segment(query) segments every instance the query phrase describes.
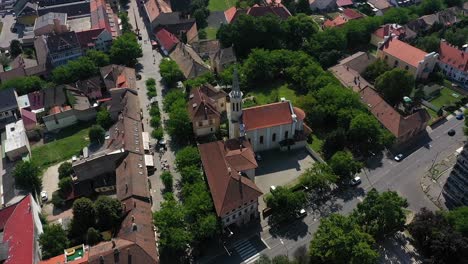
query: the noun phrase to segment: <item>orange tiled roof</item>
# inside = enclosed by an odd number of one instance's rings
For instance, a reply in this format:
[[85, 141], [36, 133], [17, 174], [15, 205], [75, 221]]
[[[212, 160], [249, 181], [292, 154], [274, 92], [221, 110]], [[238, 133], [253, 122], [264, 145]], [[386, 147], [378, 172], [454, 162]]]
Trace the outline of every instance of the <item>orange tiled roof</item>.
[[289, 101], [284, 101], [286, 102], [281, 102], [247, 108], [243, 110], [243, 122], [245, 126], [245, 130], [247, 131], [286, 124], [293, 122], [291, 115], [290, 105]]
[[406, 63], [415, 67], [418, 67], [420, 61], [423, 61], [427, 53], [419, 49], [399, 40], [395, 38], [390, 38], [379, 48], [383, 52], [392, 56]]

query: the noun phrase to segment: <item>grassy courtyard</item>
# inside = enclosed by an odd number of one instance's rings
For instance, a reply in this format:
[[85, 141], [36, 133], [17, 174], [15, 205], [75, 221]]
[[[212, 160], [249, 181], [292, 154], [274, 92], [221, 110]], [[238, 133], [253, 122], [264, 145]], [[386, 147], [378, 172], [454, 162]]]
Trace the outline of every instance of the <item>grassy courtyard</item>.
[[88, 133], [90, 125], [88, 124], [78, 124], [73, 126], [63, 129], [57, 134], [57, 138], [43, 145], [41, 145], [32, 148], [32, 160], [42, 169], [43, 169], [59, 162], [69, 159], [74, 155], [77, 155], [81, 151], [83, 147], [87, 146], [89, 143]]
[[234, 0], [209, 0], [208, 9], [211, 11], [224, 11], [229, 8], [235, 5], [236, 1]]
[[251, 97], [255, 98], [256, 105], [260, 105], [272, 103], [277, 102], [283, 97], [287, 99], [292, 101], [294, 105], [297, 99], [297, 95], [295, 91], [288, 87], [288, 85], [281, 82], [275, 82], [270, 85], [259, 88], [254, 89], [246, 94], [243, 98]]
[[443, 87], [440, 92], [439, 96], [430, 101], [433, 105], [437, 107], [448, 106], [453, 104], [461, 98], [461, 95], [448, 88], [444, 87]]

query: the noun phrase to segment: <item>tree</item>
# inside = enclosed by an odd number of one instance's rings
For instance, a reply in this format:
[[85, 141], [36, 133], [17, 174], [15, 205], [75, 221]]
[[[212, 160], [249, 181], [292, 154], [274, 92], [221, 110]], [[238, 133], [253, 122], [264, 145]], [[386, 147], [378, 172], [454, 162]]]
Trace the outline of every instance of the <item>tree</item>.
[[87, 230], [95, 225], [96, 220], [96, 216], [95, 209], [93, 203], [89, 198], [84, 197], [78, 199], [74, 201], [72, 208], [73, 212], [73, 220], [71, 226], [71, 230], [72, 234], [78, 237], [86, 235]]
[[164, 171], [160, 176], [165, 188], [165, 192], [171, 192], [173, 187], [173, 177], [171, 173], [167, 171]]
[[201, 162], [200, 155], [197, 148], [195, 147], [188, 146], [180, 150], [176, 155], [175, 164], [178, 171], [180, 171], [185, 168], [193, 166], [198, 167], [200, 166]]
[[366, 68], [362, 75], [366, 80], [373, 82], [375, 81], [377, 77], [390, 70], [391, 69], [383, 60], [379, 59], [378, 59], [372, 63], [368, 66]]
[[274, 222], [279, 222], [288, 218], [295, 214], [299, 210], [302, 208], [306, 201], [305, 192], [294, 192], [290, 189], [282, 186], [278, 186], [274, 192], [266, 198], [266, 205], [274, 211]]
[[182, 183], [185, 184], [192, 184], [199, 181], [203, 179], [203, 176], [200, 169], [197, 165], [190, 165], [188, 166], [182, 167], [182, 169], [178, 169], [178, 170], [180, 173], [182, 179]]
[[342, 128], [338, 128], [328, 133], [322, 146], [322, 151], [324, 158], [328, 160], [329, 159], [338, 151], [339, 151], [343, 150], [346, 145], [347, 141], [347, 136], [345, 130]]
[[[132, 32], [132, 26], [129, 21], [128, 14], [125, 12], [119, 12], [119, 15], [118, 15], [121, 21], [122, 28], [122, 32], [124, 33], [128, 33]], [[127, 1], [129, 0], [125, 0], [123, 1]]]
[[20, 41], [16, 39], [15, 39], [10, 42], [10, 53], [12, 58], [15, 58], [22, 53], [22, 47]]
[[96, 144], [103, 144], [105, 139], [105, 130], [99, 125], [94, 125], [90, 128], [89, 133], [89, 135], [88, 135], [91, 142], [91, 143]]
[[18, 95], [22, 95], [26, 94], [43, 89], [46, 85], [46, 82], [40, 78], [36, 76], [27, 76], [23, 77], [19, 77], [8, 80], [2, 83], [0, 87], [3, 89], [14, 88], [18, 94]]
[[108, 129], [112, 126], [113, 122], [109, 111], [104, 107], [102, 107], [98, 112], [96, 117], [96, 121], [98, 125], [107, 130]]
[[352, 218], [336, 214], [331, 214], [330, 216], [321, 220], [320, 225], [311, 242], [310, 249], [311, 263], [336, 263], [364, 264], [377, 263], [379, 256], [378, 252], [374, 249], [375, 245], [374, 239], [368, 234], [362, 231]]
[[328, 165], [324, 163], [316, 163], [313, 167], [307, 168], [304, 172], [300, 177], [300, 181], [302, 185], [306, 186], [311, 189], [315, 190], [320, 193], [322, 193], [325, 191], [329, 191], [331, 187], [331, 184], [336, 183], [337, 177]]
[[73, 181], [71, 177], [67, 177], [60, 179], [58, 184], [60, 192], [62, 196], [63, 197], [67, 197], [70, 192], [72, 191], [73, 187]]
[[105, 231], [110, 229], [114, 229], [118, 227], [122, 214], [122, 206], [120, 201], [116, 199], [105, 196], [99, 196], [94, 205], [95, 209], [97, 222], [97, 226], [101, 231]]
[[285, 21], [281, 25], [283, 30], [289, 40], [286, 43], [286, 47], [289, 49], [294, 50], [302, 48], [303, 44], [304, 44], [306, 39], [308, 39], [317, 32], [318, 32], [318, 28], [312, 18], [304, 14], [299, 14], [295, 16], [291, 16]]
[[[171, 110], [177, 108], [176, 105], [179, 105], [184, 106], [186, 103], [184, 97], [185, 99], [185, 96], [183, 92], [181, 90], [177, 89], [178, 90], [171, 90], [165, 95], [163, 103], [163, 110], [167, 112], [171, 112]], [[175, 103], [178, 101], [183, 101], [179, 103]]]
[[402, 8], [391, 8], [386, 11], [384, 15], [384, 22], [385, 24], [392, 23], [396, 23], [402, 25], [407, 23], [410, 19], [410, 17], [408, 9]]
[[95, 64], [93, 60], [86, 56], [79, 58], [75, 60], [68, 61], [68, 63], [64, 65], [60, 66], [56, 68], [52, 71], [52, 78], [55, 83], [60, 84], [64, 84], [71, 83], [75, 82], [79, 80], [84, 80], [93, 76], [98, 73], [99, 69]]
[[448, 211], [446, 215], [448, 220], [455, 230], [461, 233], [463, 236], [468, 237], [468, 206], [462, 206], [449, 211]]
[[419, 7], [419, 14], [422, 15], [426, 15], [435, 13], [443, 9], [443, 4], [442, 0], [423, 0], [421, 4], [417, 7]]
[[118, 37], [114, 40], [110, 50], [110, 57], [112, 62], [116, 64], [127, 65], [125, 66], [133, 67], [137, 63], [137, 59], [143, 55], [141, 47], [137, 40], [136, 36], [132, 33], [127, 32]]
[[69, 177], [73, 172], [72, 163], [70, 162], [64, 162], [59, 166], [58, 171], [59, 175], [59, 179], [64, 179], [62, 178]]
[[429, 53], [432, 52], [438, 52], [440, 45], [440, 38], [436, 35], [430, 35], [428, 36], [427, 36], [417, 39], [416, 44], [417, 47]]
[[338, 151], [330, 158], [329, 164], [334, 174], [340, 177], [340, 181], [346, 181], [350, 179], [363, 168], [363, 164], [359, 162], [354, 159], [352, 153], [348, 151]]
[[50, 224], [44, 226], [44, 231], [39, 237], [39, 243], [41, 247], [43, 259], [47, 259], [62, 254], [64, 249], [68, 248], [69, 244], [69, 240], [68, 240], [66, 231], [65, 231], [60, 224]]
[[189, 116], [186, 108], [179, 108], [175, 109], [169, 113], [169, 119], [167, 122], [167, 127], [168, 133], [172, 136], [173, 140], [179, 143], [185, 143], [189, 141], [193, 136], [193, 130]]
[[89, 49], [86, 53], [86, 57], [90, 59], [97, 67], [102, 67], [110, 64], [110, 60], [109, 55], [101, 51], [93, 49]]
[[87, 231], [86, 240], [87, 244], [92, 246], [98, 243], [102, 240], [101, 233], [100, 235], [99, 231], [92, 227], [90, 227]]
[[448, 7], [459, 6], [459, 7], [463, 5], [462, 4], [465, 2], [462, 0], [444, 0], [445, 5]]
[[394, 68], [393, 70], [385, 72], [376, 79], [375, 84], [376, 89], [381, 93], [387, 102], [394, 106], [398, 105], [402, 101], [404, 96], [410, 96], [411, 93], [414, 87], [414, 79], [412, 75], [408, 72], [404, 70], [398, 68]]
[[362, 229], [376, 238], [380, 238], [388, 235], [392, 235], [398, 231], [403, 230], [406, 220], [405, 208], [409, 205], [406, 199], [401, 197], [394, 191], [387, 191], [379, 194], [375, 189], [372, 189], [366, 196], [363, 202], [358, 204], [357, 208], [353, 212], [353, 216], [358, 224], [362, 227]]
[[159, 66], [159, 70], [163, 81], [169, 89], [175, 86], [178, 81], [182, 81], [184, 78], [184, 76], [182, 72], [176, 62], [170, 59], [163, 59], [160, 64]]
[[39, 194], [42, 188], [42, 180], [40, 176], [40, 171], [37, 165], [29, 161], [20, 161], [15, 167], [13, 171], [13, 175], [15, 180], [15, 185], [20, 188], [32, 193]]
[[353, 145], [355, 150], [362, 155], [366, 155], [369, 151], [376, 150], [380, 150], [383, 145], [382, 140], [382, 134], [380, 125], [374, 117], [364, 113], [362, 113], [353, 118], [351, 122], [349, 127], [348, 134], [350, 140]]

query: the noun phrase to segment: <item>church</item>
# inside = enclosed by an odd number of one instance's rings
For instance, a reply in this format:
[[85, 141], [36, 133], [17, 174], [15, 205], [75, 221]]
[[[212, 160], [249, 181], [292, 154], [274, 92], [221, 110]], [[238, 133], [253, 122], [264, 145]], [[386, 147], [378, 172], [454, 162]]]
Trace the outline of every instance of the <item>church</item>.
[[282, 97], [280, 102], [257, 106], [243, 109], [243, 94], [240, 90], [237, 71], [234, 71], [232, 90], [229, 94], [229, 105], [226, 105], [229, 123], [229, 138], [232, 139], [241, 137], [249, 141], [252, 147], [254, 152], [256, 152], [279, 148], [284, 149], [293, 149], [306, 146], [307, 137], [312, 131], [304, 122], [306, 115], [304, 111], [298, 107], [294, 107], [290, 101]]

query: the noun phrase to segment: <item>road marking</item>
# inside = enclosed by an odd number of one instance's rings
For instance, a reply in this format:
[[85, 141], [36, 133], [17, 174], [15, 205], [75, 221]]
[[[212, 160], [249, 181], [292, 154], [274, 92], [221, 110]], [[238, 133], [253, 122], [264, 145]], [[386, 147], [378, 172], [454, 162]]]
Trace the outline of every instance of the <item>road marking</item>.
[[241, 258], [245, 263], [252, 263], [257, 260], [260, 256], [260, 255], [255, 247], [251, 244], [249, 240], [248, 239], [246, 240], [238, 241], [233, 244], [234, 248]]
[[262, 238], [260, 236], [261, 241], [266, 245], [268, 249], [271, 249], [267, 242]]

